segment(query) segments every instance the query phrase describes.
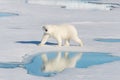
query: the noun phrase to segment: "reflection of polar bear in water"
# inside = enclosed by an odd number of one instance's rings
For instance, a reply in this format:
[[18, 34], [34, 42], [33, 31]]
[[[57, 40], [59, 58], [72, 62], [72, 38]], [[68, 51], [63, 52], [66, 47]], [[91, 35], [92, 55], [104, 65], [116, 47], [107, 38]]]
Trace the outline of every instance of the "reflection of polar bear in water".
[[83, 46], [83, 44], [81, 40], [79, 39], [77, 31], [73, 25], [69, 25], [65, 24], [67, 25], [64, 24], [62, 25], [49, 25], [43, 26], [43, 28], [45, 32], [44, 34], [41, 42], [40, 45], [44, 45], [49, 37], [52, 37], [56, 39], [58, 43], [58, 46], [61, 46], [62, 44], [62, 40], [65, 40], [65, 45], [68, 46], [69, 46], [69, 43], [71, 39], [78, 43], [79, 43], [80, 46]]
[[68, 52], [65, 52], [63, 57], [62, 58], [62, 53], [60, 52], [59, 51], [57, 55], [54, 59], [48, 60], [48, 58], [46, 54], [42, 54], [42, 57], [41, 55], [43, 62], [42, 68], [41, 68], [43, 72], [60, 72], [67, 68], [74, 68], [76, 65], [77, 61], [81, 58], [82, 54], [83, 53], [79, 53], [75, 55], [73, 56], [75, 57], [71, 57], [70, 59], [69, 54]]

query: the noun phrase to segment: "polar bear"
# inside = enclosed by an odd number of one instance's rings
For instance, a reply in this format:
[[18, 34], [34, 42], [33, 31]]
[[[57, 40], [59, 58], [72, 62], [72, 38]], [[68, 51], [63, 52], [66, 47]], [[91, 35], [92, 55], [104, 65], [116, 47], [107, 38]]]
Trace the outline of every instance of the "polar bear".
[[75, 42], [79, 43], [80, 46], [83, 46], [83, 42], [79, 39], [77, 31], [73, 25], [67, 24], [63, 24], [59, 25], [46, 25], [42, 27], [44, 31], [44, 35], [43, 36], [40, 44], [38, 45], [42, 45], [41, 46], [45, 44], [47, 41], [49, 37], [51, 37], [57, 40], [59, 48], [61, 45], [62, 47], [62, 43], [63, 39], [65, 42], [65, 46], [69, 46], [70, 44], [69, 45], [70, 40], [74, 40]]
[[68, 52], [65, 52], [63, 57], [62, 55], [62, 52], [58, 52], [56, 57], [52, 58], [53, 59], [48, 59], [47, 54], [43, 53], [41, 56], [43, 63], [41, 68], [42, 72], [47, 72], [45, 73], [54, 72], [60, 72], [68, 68], [73, 68], [77, 65], [76, 64], [78, 61], [79, 60], [82, 58], [82, 53], [78, 53], [76, 54], [72, 57], [70, 57]]

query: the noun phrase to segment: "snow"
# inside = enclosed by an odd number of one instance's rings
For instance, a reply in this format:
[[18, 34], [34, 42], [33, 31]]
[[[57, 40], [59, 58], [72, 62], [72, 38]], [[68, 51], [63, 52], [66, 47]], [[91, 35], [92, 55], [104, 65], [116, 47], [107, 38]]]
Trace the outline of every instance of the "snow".
[[0, 0], [0, 3], [24, 3], [28, 0]]
[[[94, 39], [101, 38], [107, 38], [120, 39], [120, 12], [120, 8], [116, 8], [110, 11], [92, 10], [82, 10], [76, 9], [74, 10], [61, 8], [57, 6], [47, 6], [36, 4], [26, 4], [22, 2], [19, 3], [20, 0], [16, 0], [19, 2], [12, 4], [14, 3], [8, 2], [4, 3], [3, 1], [7, 1], [5, 0], [0, 0], [0, 12], [4, 12], [15, 13], [19, 14], [19, 16], [1, 17], [0, 18], [0, 48], [0, 62], [20, 62], [23, 60], [23, 56], [26, 55], [30, 55], [35, 54], [39, 52], [58, 51], [70, 51], [91, 52], [106, 52], [116, 56], [120, 56], [120, 42], [116, 43], [110, 43], [100, 42], [94, 41]], [[114, 62], [98, 66], [94, 66], [84, 69], [73, 69], [69, 70], [69, 69], [53, 77], [46, 77], [29, 75], [25, 70], [21, 68], [9, 69], [4, 69], [0, 68], [0, 80], [19, 80], [17, 79], [24, 80], [28, 80], [26, 79], [33, 80], [50, 80], [48, 79], [55, 80], [62, 80], [60, 79], [71, 80], [77, 79], [86, 80], [113, 80], [120, 79], [120, 68], [117, 66], [120, 66], [120, 61], [116, 62]], [[63, 24], [61, 23], [66, 23], [75, 25], [78, 31], [79, 35], [79, 37], [83, 40], [84, 44], [84, 46], [82, 47], [76, 46], [77, 44], [73, 42], [71, 47], [62, 47], [60, 48], [55, 45], [38, 46], [38, 45], [41, 40], [43, 32], [42, 31], [41, 26], [45, 24]], [[48, 42], [52, 43], [56, 43], [56, 41], [50, 38]], [[120, 3], [119, 0], [110, 0], [110, 2], [119, 3]], [[20, 41], [24, 42], [26, 43], [20, 43]]]

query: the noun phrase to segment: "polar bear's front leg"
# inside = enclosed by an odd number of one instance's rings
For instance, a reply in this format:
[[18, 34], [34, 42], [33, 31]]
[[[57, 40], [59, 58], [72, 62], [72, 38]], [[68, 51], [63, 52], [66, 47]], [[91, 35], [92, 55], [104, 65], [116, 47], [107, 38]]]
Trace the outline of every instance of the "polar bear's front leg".
[[48, 34], [44, 34], [42, 38], [40, 45], [39, 43], [40, 46], [44, 45], [47, 41], [49, 37], [49, 35]]
[[55, 38], [57, 39], [58, 45], [60, 48], [62, 45], [62, 41], [61, 37], [60, 37]]
[[70, 53], [66, 52], [64, 54], [65, 59], [69, 58], [69, 54]]
[[70, 44], [70, 42], [69, 44], [70, 40], [65, 40], [65, 46], [69, 46]]
[[55, 60], [58, 62], [60, 61], [62, 57], [62, 53], [60, 51], [59, 53], [58, 51], [57, 56]]

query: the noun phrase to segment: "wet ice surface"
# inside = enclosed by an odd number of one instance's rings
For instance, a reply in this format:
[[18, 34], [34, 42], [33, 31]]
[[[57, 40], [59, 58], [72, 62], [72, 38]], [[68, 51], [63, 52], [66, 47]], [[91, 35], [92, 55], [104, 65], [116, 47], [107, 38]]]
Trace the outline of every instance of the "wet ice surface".
[[113, 56], [107, 53], [95, 52], [46, 52], [42, 53], [39, 53], [35, 55], [28, 56], [24, 58], [23, 62], [15, 62], [3, 63], [1, 62], [0, 64], [0, 68], [8, 68], [6, 69], [13, 68], [25, 68], [23, 69], [27, 70], [28, 74], [39, 76], [49, 77], [52, 76], [56, 75], [56, 74], [61, 72], [67, 69], [68, 68], [72, 69], [73, 68], [87, 68], [91, 66], [97, 65], [97, 66], [101, 65], [105, 63], [108, 63], [116, 61], [120, 61], [120, 57], [116, 56]]
[[95, 41], [104, 42], [112, 43], [116, 43], [120, 42], [120, 39], [107, 38], [106, 39], [104, 38], [97, 38], [99, 39], [94, 39]]

